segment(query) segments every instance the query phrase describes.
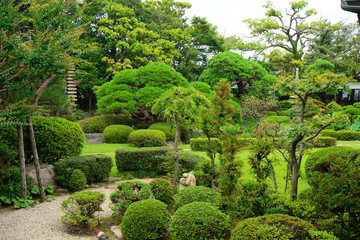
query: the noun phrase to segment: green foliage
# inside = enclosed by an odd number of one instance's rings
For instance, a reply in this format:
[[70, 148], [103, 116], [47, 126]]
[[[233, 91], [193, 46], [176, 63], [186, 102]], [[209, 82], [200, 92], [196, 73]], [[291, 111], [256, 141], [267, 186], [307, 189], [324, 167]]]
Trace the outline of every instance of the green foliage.
[[313, 64], [307, 67], [305, 71], [306, 72], [316, 71], [321, 73], [330, 72], [334, 72], [335, 66], [335, 65], [330, 62], [326, 60], [318, 60]]
[[110, 199], [113, 204], [112, 208], [111, 208], [114, 212], [113, 216], [116, 218], [121, 218], [132, 203], [143, 200], [148, 199], [154, 198], [151, 189], [150, 185], [146, 183], [138, 181], [129, 181], [120, 183], [117, 187], [118, 189], [110, 195]]
[[343, 110], [343, 108], [338, 104], [334, 101], [332, 102], [331, 102], [325, 106], [325, 108], [327, 113], [331, 113], [331, 114], [335, 112], [339, 112]]
[[87, 183], [86, 177], [84, 173], [79, 169], [76, 169], [72, 171], [68, 184], [68, 189], [72, 191], [78, 190], [79, 188]]
[[129, 134], [134, 131], [134, 129], [128, 126], [124, 125], [110, 125], [105, 128], [103, 132], [105, 142], [108, 143], [126, 143], [128, 139]]
[[175, 212], [170, 228], [173, 235], [173, 240], [185, 240], [208, 239], [222, 239], [226, 238], [229, 234], [230, 230], [230, 220], [228, 216], [210, 204], [205, 202], [193, 202], [182, 207]]
[[101, 210], [100, 206], [105, 200], [105, 195], [102, 193], [94, 191], [89, 191], [83, 190], [85, 191], [76, 192], [66, 200], [61, 203], [61, 210], [66, 213], [61, 218], [64, 223], [76, 226], [85, 227], [90, 227], [91, 229], [95, 228], [98, 224], [98, 220], [94, 219], [94, 213]]
[[159, 130], [150, 130], [146, 129], [144, 130], [136, 130], [130, 133], [128, 138], [128, 142], [133, 144], [137, 147], [155, 147], [166, 146], [166, 134]]
[[66, 115], [62, 115], [61, 118], [65, 118], [66, 120], [74, 122], [79, 120], [82, 118], [79, 116], [68, 114], [64, 114]]
[[[210, 161], [205, 161], [200, 164], [199, 168], [200, 169], [193, 172], [196, 178], [197, 186], [202, 186], [210, 188], [212, 187], [212, 182], [214, 173], [214, 169]], [[218, 176], [218, 172], [215, 172], [215, 180]]]
[[337, 139], [332, 137], [323, 137], [319, 136], [317, 137], [311, 141], [311, 145], [312, 143], [314, 147], [319, 148], [323, 148], [335, 146], [337, 145]]
[[[231, 234], [231, 240], [235, 240], [239, 239], [243, 240], [250, 239], [254, 240], [267, 239], [282, 239], [286, 240], [297, 239], [310, 239], [314, 240], [319, 239], [337, 239], [333, 235], [326, 233], [315, 232], [316, 228], [311, 224], [303, 220], [293, 217], [287, 215], [279, 214], [272, 214], [254, 218], [250, 218], [239, 222]], [[325, 238], [321, 238], [322, 235]]]
[[351, 130], [341, 130], [336, 132], [336, 139], [342, 141], [349, 141], [360, 140], [360, 132]]
[[151, 188], [153, 194], [155, 198], [156, 199], [161, 201], [167, 204], [169, 204], [173, 201], [174, 197], [174, 189], [171, 185], [169, 181], [161, 178], [157, 178], [157, 179], [152, 180], [149, 184]]
[[88, 184], [99, 182], [101, 182], [106, 178], [110, 176], [111, 169], [113, 165], [111, 157], [101, 154], [96, 155], [85, 155], [76, 157], [72, 157], [61, 160], [54, 164], [55, 170], [55, 179], [58, 185], [65, 188], [69, 187], [69, 183], [71, 176], [76, 169], [81, 170], [85, 174], [86, 180]]
[[133, 203], [126, 211], [121, 224], [120, 227], [123, 234], [126, 238], [135, 240], [152, 239], [158, 239], [167, 235], [168, 223], [171, 215], [167, 209], [167, 205], [160, 201], [153, 199], [148, 199]]
[[[208, 139], [206, 138], [191, 138], [190, 140], [190, 144], [191, 150], [196, 151], [206, 151], [208, 148]], [[215, 149], [216, 152], [220, 152], [221, 151], [221, 147], [219, 138], [211, 138], [210, 141], [210, 148]]]
[[159, 130], [165, 133], [166, 137], [166, 141], [174, 141], [175, 139], [175, 128], [173, 124], [169, 123], [157, 122], [159, 123], [155, 123], [150, 126], [149, 129], [155, 130]]
[[138, 149], [134, 148], [124, 148], [116, 150], [115, 156], [117, 168], [119, 172], [126, 170], [143, 170], [160, 171], [160, 164], [167, 161], [166, 154], [172, 149], [169, 147], [158, 147], [156, 148], [142, 148]]
[[39, 203], [39, 202], [34, 200], [25, 198], [21, 198], [17, 197], [17, 198], [12, 200], [14, 204], [14, 209], [24, 208], [28, 210], [30, 209], [32, 205]]
[[189, 84], [188, 86], [194, 88], [205, 95], [205, 96], [209, 97], [212, 93], [212, 90], [210, 85], [204, 82], [200, 82], [199, 81], [190, 83]]
[[263, 121], [264, 121], [265, 124], [273, 125], [274, 124], [288, 123], [290, 120], [288, 116], [267, 116], [269, 117], [265, 117]]
[[123, 117], [104, 115], [100, 116], [97, 116], [85, 119], [82, 120], [78, 122], [85, 133], [102, 133], [106, 127], [112, 125], [125, 124], [129, 122], [130, 121]]
[[320, 132], [321, 136], [326, 137], [330, 137], [338, 139], [337, 138], [337, 132], [334, 130], [330, 129], [326, 129]]
[[189, 186], [187, 187], [186, 187], [182, 190], [176, 195], [175, 194], [175, 199], [174, 210], [176, 210], [185, 205], [195, 202], [206, 202], [211, 204], [217, 207], [220, 203], [220, 194], [216, 190], [209, 188], [201, 186]]

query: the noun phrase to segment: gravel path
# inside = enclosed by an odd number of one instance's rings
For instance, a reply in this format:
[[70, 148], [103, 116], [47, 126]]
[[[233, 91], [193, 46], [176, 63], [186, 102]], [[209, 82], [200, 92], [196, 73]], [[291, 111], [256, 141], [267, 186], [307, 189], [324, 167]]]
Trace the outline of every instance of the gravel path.
[[[26, 209], [12, 210], [4, 209], [0, 211], [0, 240], [77, 240], [98, 239], [92, 235], [86, 236], [72, 235], [66, 232], [65, 225], [61, 222], [61, 217], [64, 213], [60, 211], [61, 202], [69, 197], [65, 195], [56, 197], [56, 199], [50, 202], [42, 203], [36, 205], [27, 211]], [[104, 211], [99, 213], [99, 219], [103, 219], [111, 217], [112, 212], [108, 205], [112, 202], [109, 199], [110, 194], [115, 191], [116, 185], [120, 182], [116, 182], [102, 187], [89, 189], [89, 190], [103, 192], [106, 196], [106, 201], [102, 204], [102, 208]], [[148, 183], [153, 179], [140, 179], [144, 182]]]

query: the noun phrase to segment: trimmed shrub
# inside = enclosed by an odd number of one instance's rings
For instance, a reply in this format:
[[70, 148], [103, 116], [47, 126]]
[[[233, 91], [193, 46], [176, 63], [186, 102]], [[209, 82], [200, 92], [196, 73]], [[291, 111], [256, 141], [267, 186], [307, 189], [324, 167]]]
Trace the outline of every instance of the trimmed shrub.
[[78, 122], [85, 133], [103, 133], [104, 129], [108, 126], [113, 125], [120, 125], [118, 124], [130, 125], [131, 120], [127, 119], [128, 118], [117, 116], [103, 115], [101, 116], [95, 116], [90, 118], [84, 119]]
[[336, 132], [336, 136], [337, 140], [344, 141], [349, 141], [360, 140], [360, 132], [355, 131], [351, 130], [341, 130]]
[[[206, 138], [191, 138], [190, 140], [190, 144], [191, 150], [196, 151], [206, 151], [206, 150], [208, 146], [208, 139]], [[217, 152], [220, 152], [221, 150], [220, 140], [217, 138], [211, 138], [210, 140], [211, 148], [216, 149]]]
[[277, 116], [277, 113], [274, 111], [266, 111], [264, 112], [265, 116]]
[[224, 239], [229, 235], [230, 231], [230, 220], [228, 216], [210, 204], [205, 202], [193, 202], [182, 207], [176, 211], [173, 217], [170, 228], [173, 235], [173, 240], [187, 240], [210, 239]]
[[126, 211], [121, 224], [120, 227], [123, 234], [127, 239], [137, 240], [152, 239], [158, 239], [165, 236], [167, 233], [168, 223], [171, 215], [167, 209], [167, 205], [159, 200], [152, 199], [148, 199], [133, 203]]
[[106, 143], [126, 143], [128, 139], [129, 134], [134, 131], [134, 129], [128, 126], [124, 125], [110, 125], [105, 128], [103, 132], [104, 139]]
[[211, 95], [212, 91], [211, 86], [204, 82], [195, 81], [197, 82], [192, 82], [188, 84], [188, 86], [194, 88], [199, 91], [203, 93], [207, 97]]
[[174, 195], [174, 190], [169, 181], [164, 179], [159, 178], [152, 180], [149, 184], [153, 194], [155, 198], [156, 199], [161, 201], [167, 204], [169, 204], [173, 201]]
[[64, 115], [62, 115], [61, 118], [64, 118], [70, 121], [74, 122], [79, 120], [82, 118], [79, 116], [67, 114]]
[[86, 182], [86, 177], [84, 173], [80, 170], [79, 169], [75, 169], [72, 173], [70, 177], [68, 185], [68, 189], [72, 191], [78, 190], [81, 186], [85, 185], [87, 181]]
[[280, 214], [272, 214], [253, 218], [249, 218], [239, 222], [235, 228], [232, 232], [230, 240], [245, 240], [249, 239], [253, 240], [278, 239], [286, 240], [301, 239], [311, 239], [315, 240], [326, 239], [331, 239], [335, 240], [337, 238], [332, 235], [328, 233], [316, 231], [316, 228], [312, 224], [298, 218], [286, 215]]
[[269, 116], [264, 118], [264, 122], [270, 124], [277, 124], [286, 123], [290, 121], [289, 117], [287, 116]]
[[98, 224], [98, 220], [94, 219], [94, 213], [97, 211], [102, 211], [100, 206], [105, 200], [105, 195], [102, 193], [94, 191], [89, 191], [83, 190], [85, 191], [76, 192], [66, 200], [61, 203], [62, 211], [66, 213], [61, 218], [63, 222], [71, 225], [83, 227], [90, 227], [91, 229], [95, 228]]
[[[72, 156], [76, 156], [80, 154], [85, 140], [84, 134], [80, 127], [78, 123], [72, 122], [62, 118], [54, 117], [35, 117], [33, 121], [34, 132], [40, 161], [44, 163], [54, 163], [62, 158]], [[31, 159], [32, 153], [29, 143], [29, 148], [27, 152], [28, 159]]]
[[324, 148], [329, 147], [336, 146], [337, 142], [337, 139], [332, 137], [323, 137], [319, 136], [317, 137], [311, 141], [314, 147], [319, 148]]
[[[192, 171], [199, 170], [200, 165], [204, 162], [206, 162], [205, 158], [197, 154], [186, 151], [181, 151], [180, 150], [178, 159], [179, 165], [179, 176], [180, 178], [183, 173], [187, 173]], [[160, 165], [161, 172], [173, 174], [175, 169], [174, 162], [174, 151], [172, 151], [167, 154], [167, 161]]]
[[151, 147], [166, 146], [166, 136], [162, 131], [156, 130], [150, 130], [144, 129], [146, 130], [136, 130], [130, 133], [128, 138], [128, 142], [133, 144], [137, 147]]
[[178, 193], [175, 197], [175, 201], [174, 208], [175, 210], [187, 204], [194, 202], [206, 202], [211, 204], [217, 207], [220, 203], [220, 193], [213, 189], [201, 186], [189, 186], [187, 187], [186, 187]]
[[126, 170], [135, 170], [156, 171], [160, 171], [159, 166], [163, 163], [167, 161], [166, 154], [173, 148], [169, 147], [159, 147], [157, 148], [139, 148], [141, 149], [133, 148], [124, 148], [116, 150], [115, 154], [116, 164], [119, 172]]
[[56, 173], [55, 179], [58, 185], [62, 187], [69, 188], [69, 181], [72, 174], [75, 169], [79, 169], [85, 174], [88, 184], [99, 182], [101, 182], [106, 178], [110, 176], [111, 169], [113, 165], [111, 157], [101, 154], [96, 155], [86, 155], [64, 159], [54, 164], [55, 170], [55, 175]]
[[142, 200], [154, 198], [149, 184], [143, 182], [137, 181], [129, 181], [120, 183], [117, 187], [119, 189], [110, 195], [110, 200], [112, 201], [113, 205], [112, 209], [114, 212], [113, 216], [116, 217], [121, 218], [130, 205], [134, 202], [140, 201]]
[[[150, 126], [149, 129], [154, 130], [159, 130], [166, 134], [166, 141], [173, 141], [175, 140], [175, 136], [176, 130], [174, 126], [175, 125], [171, 123], [159, 122], [157, 123], [155, 123]], [[181, 138], [181, 135], [180, 136]]]
[[338, 139], [337, 138], [337, 132], [334, 130], [330, 129], [326, 129], [322, 131], [321, 131], [320, 135], [324, 137], [330, 137]]

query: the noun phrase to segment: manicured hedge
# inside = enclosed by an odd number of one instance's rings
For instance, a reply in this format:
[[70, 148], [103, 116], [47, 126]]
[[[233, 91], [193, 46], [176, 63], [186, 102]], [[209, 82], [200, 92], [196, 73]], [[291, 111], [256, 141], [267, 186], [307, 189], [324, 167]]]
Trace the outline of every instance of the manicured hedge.
[[166, 136], [162, 131], [158, 130], [149, 130], [145, 129], [147, 130], [137, 130], [130, 133], [128, 138], [128, 142], [133, 144], [137, 147], [156, 147], [165, 146], [167, 145], [166, 140]]
[[[191, 138], [190, 140], [190, 144], [191, 150], [196, 151], [206, 151], [206, 150], [208, 146], [208, 139], [206, 138]], [[219, 138], [211, 138], [210, 141], [211, 147], [216, 149], [217, 153], [221, 151], [221, 147]]]
[[173, 201], [174, 195], [174, 188], [173, 188], [168, 180], [160, 178], [156, 178], [149, 183], [150, 186], [155, 199], [159, 200], [167, 204], [169, 204]]
[[342, 130], [338, 131], [330, 130], [323, 130], [321, 133], [322, 136], [332, 137], [338, 139], [336, 140], [345, 141], [349, 141], [360, 140], [360, 132], [351, 130]]
[[190, 203], [195, 202], [206, 202], [211, 204], [217, 207], [220, 203], [220, 193], [215, 190], [214, 189], [201, 186], [189, 186], [187, 187], [186, 187], [178, 193], [175, 197], [175, 201], [174, 208], [175, 210]]
[[74, 170], [77, 169], [81, 170], [85, 174], [88, 185], [89, 184], [98, 182], [102, 182], [106, 177], [107, 179], [110, 175], [111, 169], [113, 165], [111, 157], [101, 154], [96, 155], [86, 155], [74, 157], [67, 158], [60, 161], [54, 164], [56, 177], [55, 175], [56, 182], [59, 186], [67, 188], [69, 185], [70, 178]]
[[128, 139], [129, 134], [135, 130], [131, 127], [124, 125], [110, 125], [105, 128], [103, 132], [104, 139], [106, 143], [126, 143]]
[[314, 139], [313, 139], [311, 143], [312, 143], [314, 147], [318, 148], [322, 148], [336, 146], [337, 142], [337, 139], [332, 137], [323, 137], [319, 136]]
[[337, 132], [334, 130], [330, 129], [326, 129], [322, 131], [321, 131], [320, 135], [326, 137], [338, 138], [337, 137]]
[[116, 164], [119, 172], [126, 170], [144, 170], [159, 171], [159, 165], [167, 161], [166, 154], [173, 149], [170, 147], [159, 147], [155, 148], [126, 148], [118, 149], [115, 154]]
[[[173, 141], [175, 140], [175, 136], [176, 130], [174, 126], [175, 125], [171, 123], [157, 122], [159, 123], [155, 123], [150, 126], [149, 129], [155, 130], [159, 130], [165, 133], [166, 137], [166, 141]], [[180, 133], [181, 135], [181, 132]]]
[[119, 125], [121, 124], [126, 125], [130, 125], [131, 121], [132, 120], [126, 119], [128, 118], [117, 116], [104, 115], [100, 116], [95, 116], [90, 118], [84, 119], [78, 122], [85, 133], [102, 133], [107, 126], [114, 125]]

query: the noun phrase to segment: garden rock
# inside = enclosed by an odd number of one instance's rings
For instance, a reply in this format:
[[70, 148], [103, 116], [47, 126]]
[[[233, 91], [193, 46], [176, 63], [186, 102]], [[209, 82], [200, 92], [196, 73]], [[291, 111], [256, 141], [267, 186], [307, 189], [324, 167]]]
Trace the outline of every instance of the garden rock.
[[[46, 165], [44, 164], [40, 166], [40, 173], [42, 180], [42, 181], [43, 186], [52, 185], [50, 186], [56, 187], [55, 178], [55, 173], [54, 166], [49, 164]], [[34, 164], [29, 164], [27, 165], [26, 166], [26, 172], [31, 179], [32, 186], [33, 185], [37, 185], [38, 183], [36, 175], [35, 166]]]
[[115, 225], [116, 226], [112, 226], [110, 230], [119, 238], [122, 239], [123, 237], [122, 233], [119, 226]]
[[90, 144], [100, 144], [105, 143], [104, 140], [103, 133], [85, 133], [85, 141]]

